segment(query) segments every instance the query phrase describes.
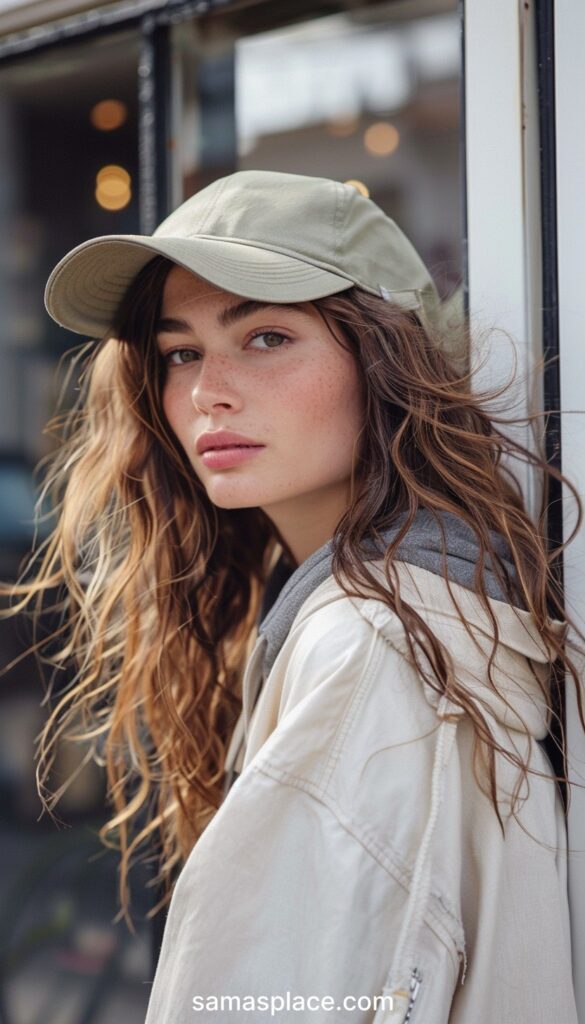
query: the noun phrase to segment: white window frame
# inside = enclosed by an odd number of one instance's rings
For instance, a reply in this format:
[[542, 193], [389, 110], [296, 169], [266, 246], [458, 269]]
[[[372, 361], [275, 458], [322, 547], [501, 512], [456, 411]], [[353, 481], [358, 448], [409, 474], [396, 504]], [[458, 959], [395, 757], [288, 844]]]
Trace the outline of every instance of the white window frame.
[[[582, 112], [585, 101], [585, 63], [583, 57], [583, 42], [585, 38], [585, 4], [580, 0], [563, 0], [555, 5], [556, 145], [560, 353], [562, 409], [562, 459], [564, 472], [577, 485], [581, 498], [585, 501], [585, 201], [583, 189], [585, 178], [585, 138], [583, 133]], [[568, 832], [570, 847], [583, 851], [569, 857], [569, 887], [573, 952], [574, 976], [580, 1020], [585, 1020], [585, 976], [582, 967], [585, 962], [585, 789], [573, 788], [568, 817]], [[564, 561], [566, 608], [581, 630], [585, 631], [585, 531], [583, 528], [566, 553]], [[567, 692], [567, 734], [571, 760], [570, 776], [581, 785], [585, 785], [585, 740], [579, 720], [573, 685]], [[565, 501], [565, 535], [574, 527], [574, 517]], [[585, 669], [581, 677], [585, 682]]]
[[[529, 378], [542, 354], [542, 266], [538, 97], [535, 58], [535, 2], [515, 3], [510, 0], [466, 0], [464, 23], [465, 65], [465, 106], [469, 313], [478, 341], [472, 343], [472, 358], [486, 358], [479, 328], [494, 326], [508, 333], [510, 340], [493, 335], [489, 357], [476, 378], [477, 388], [507, 381], [512, 367], [511, 352], [515, 352], [517, 375], [521, 381]], [[568, 414], [568, 410], [585, 411], [585, 201], [582, 188], [585, 177], [585, 139], [582, 126], [582, 112], [585, 101], [585, 63], [582, 50], [585, 37], [585, 5], [582, 0], [563, 0], [555, 5], [556, 134], [559, 291], [560, 369], [562, 420], [562, 468], [585, 497], [585, 416]], [[568, 874], [574, 983], [580, 1020], [585, 1021], [585, 976], [579, 968], [585, 961], [585, 855], [569, 856]], [[568, 612], [585, 631], [585, 529], [564, 556], [565, 599]], [[573, 683], [568, 683], [566, 707], [569, 777], [585, 785], [585, 738], [578, 719]], [[569, 846], [585, 851], [585, 790], [572, 789], [567, 826]], [[522, 482], [530, 510], [535, 512], [539, 503], [536, 482], [527, 471]], [[516, 412], [534, 410], [534, 392], [524, 385]], [[565, 536], [575, 521], [565, 500]]]

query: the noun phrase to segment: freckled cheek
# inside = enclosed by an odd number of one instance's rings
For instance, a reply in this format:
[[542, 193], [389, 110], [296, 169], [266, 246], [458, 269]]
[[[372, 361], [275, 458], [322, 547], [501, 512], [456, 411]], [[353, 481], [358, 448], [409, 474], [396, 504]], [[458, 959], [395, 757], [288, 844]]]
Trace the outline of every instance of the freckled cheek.
[[271, 389], [269, 407], [264, 406], [266, 424], [273, 424], [268, 437], [272, 436], [274, 446], [288, 463], [296, 467], [303, 466], [308, 470], [334, 475], [347, 472], [354, 452], [354, 443], [361, 423], [360, 414], [361, 405], [357, 380], [349, 367], [324, 365], [324, 361], [315, 361], [314, 365], [282, 382], [274, 381]]
[[326, 384], [323, 373], [306, 372], [306, 366], [304, 372], [270, 380], [258, 395], [259, 407], [263, 407], [268, 419], [274, 424], [275, 433], [279, 436], [286, 435], [291, 442], [296, 437], [300, 439], [312, 433], [327, 420], [327, 412], [323, 405], [323, 389]]
[[341, 365], [327, 368], [320, 367], [312, 374], [302, 390], [296, 391], [299, 398], [297, 409], [303, 423], [319, 433], [323, 438], [352, 439], [359, 428], [362, 404], [357, 376], [352, 367]]

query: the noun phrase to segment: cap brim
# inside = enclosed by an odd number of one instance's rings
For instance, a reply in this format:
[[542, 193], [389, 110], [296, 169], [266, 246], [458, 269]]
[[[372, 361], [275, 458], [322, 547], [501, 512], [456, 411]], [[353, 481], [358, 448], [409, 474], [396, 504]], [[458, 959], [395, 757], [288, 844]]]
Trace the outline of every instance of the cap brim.
[[138, 272], [156, 255], [162, 255], [224, 290], [259, 301], [290, 302], [308, 301], [347, 289], [355, 283], [351, 279], [282, 253], [257, 247], [250, 243], [214, 238], [194, 237], [189, 239], [126, 235], [110, 236], [92, 239], [70, 251], [56, 266], [49, 277], [45, 292], [45, 305], [52, 318], [61, 325], [73, 331], [93, 337], [102, 337], [112, 326], [121, 301]]

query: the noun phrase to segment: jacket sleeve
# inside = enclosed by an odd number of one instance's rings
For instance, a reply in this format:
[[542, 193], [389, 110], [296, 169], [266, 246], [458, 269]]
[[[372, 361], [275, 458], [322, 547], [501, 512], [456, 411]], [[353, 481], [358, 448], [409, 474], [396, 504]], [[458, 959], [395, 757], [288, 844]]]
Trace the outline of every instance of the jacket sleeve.
[[[405, 1018], [376, 1010], [375, 998], [382, 994], [409, 894], [407, 878], [366, 831], [355, 830], [339, 807], [310, 782], [307, 771], [281, 773], [266, 757], [255, 759], [240, 776], [192, 852], [175, 886], [145, 1024], [182, 1024], [198, 1020], [220, 1020], [235, 1024], [266, 1019], [306, 1022], [345, 1021], [355, 1024], [401, 1022]], [[459, 973], [458, 952], [438, 917], [424, 922], [417, 944], [418, 965], [424, 978], [411, 1024], [446, 1024]], [[307, 736], [303, 715], [311, 715], [311, 695], [321, 686], [318, 698], [322, 709], [335, 699], [346, 699], [321, 645], [314, 688], [299, 700], [290, 694], [291, 722]], [[344, 680], [354, 671], [352, 691], [368, 680], [363, 650], [356, 646], [353, 669], [347, 653], [338, 662]], [[390, 819], [395, 812], [390, 777], [380, 798]], [[303, 661], [304, 669], [311, 670], [311, 657]], [[337, 728], [348, 727], [346, 715]], [[294, 747], [294, 731], [286, 750]]]
[[[332, 1021], [373, 1022], [375, 1017], [374, 997], [382, 992], [407, 894], [382, 864], [340, 824], [331, 809], [300, 787], [276, 781], [252, 765], [236, 782], [224, 804], [195, 847], [175, 887], [149, 1007], [147, 1024], [185, 1024], [189, 1021], [217, 1019], [236, 1024], [269, 1018], [269, 1010], [260, 1011], [259, 996], [274, 1003], [276, 1020], [308, 1022]], [[421, 988], [420, 1020], [446, 1024], [459, 968], [448, 946], [426, 926], [419, 945], [419, 960], [425, 983]], [[221, 996], [234, 996], [232, 1005], [219, 1012]], [[210, 1013], [213, 997], [217, 1000], [218, 1014]], [[432, 1017], [425, 1016], [425, 1004], [432, 1007]]]

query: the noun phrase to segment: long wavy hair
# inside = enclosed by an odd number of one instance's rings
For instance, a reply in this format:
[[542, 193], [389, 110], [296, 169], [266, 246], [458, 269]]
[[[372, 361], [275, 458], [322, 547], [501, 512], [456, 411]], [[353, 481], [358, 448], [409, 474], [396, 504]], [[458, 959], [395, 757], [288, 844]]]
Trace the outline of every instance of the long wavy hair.
[[[67, 783], [54, 793], [49, 785], [57, 745], [65, 736], [84, 744], [105, 770], [111, 816], [99, 833], [105, 844], [120, 851], [120, 910], [130, 925], [128, 871], [136, 859], [156, 859], [160, 898], [149, 917], [168, 903], [179, 868], [221, 803], [226, 750], [241, 707], [241, 679], [256, 632], [267, 580], [279, 557], [297, 565], [287, 545], [261, 508], [225, 509], [213, 506], [162, 412], [164, 367], [154, 338], [165, 280], [173, 264], [158, 256], [143, 269], [129, 289], [112, 329], [100, 342], [79, 348], [69, 371], [78, 374], [79, 400], [50, 423], [60, 442], [47, 467], [42, 499], [50, 498], [56, 519], [52, 533], [35, 551], [16, 585], [3, 587], [13, 600], [6, 615], [28, 610], [37, 618], [48, 606], [59, 616], [57, 629], [33, 646], [52, 671], [47, 695], [50, 712], [37, 744], [37, 782], [43, 808], [51, 814]], [[352, 478], [351, 501], [333, 533], [333, 576], [349, 595], [374, 594], [401, 618], [414, 662], [430, 685], [466, 710], [475, 728], [474, 774], [492, 801], [502, 828], [494, 773], [497, 751], [519, 766], [519, 784], [530, 770], [527, 759], [499, 745], [487, 720], [458, 679], [448, 652], [426, 623], [401, 597], [392, 557], [420, 508], [456, 514], [474, 531], [479, 553], [474, 585], [493, 627], [493, 650], [486, 667], [491, 686], [498, 627], [485, 590], [483, 568], [490, 564], [511, 602], [529, 611], [550, 654], [551, 678], [540, 684], [554, 716], [565, 677], [574, 679], [581, 722], [585, 730], [578, 672], [566, 639], [552, 620], [564, 617], [558, 567], [561, 548], [550, 550], [546, 532], [548, 483], [565, 479], [540, 454], [512, 439], [506, 420], [487, 410], [485, 397], [473, 392], [470, 367], [449, 352], [450, 335], [421, 322], [416, 314], [356, 287], [311, 302], [336, 340], [353, 353], [364, 392], [364, 419]], [[543, 480], [543, 511], [535, 523], [528, 514], [509, 459], [530, 464]], [[398, 521], [402, 526], [383, 557], [384, 581], [369, 568], [362, 543]], [[517, 578], [513, 583], [494, 547], [492, 530], [506, 539]], [[68, 671], [67, 683], [55, 695], [51, 686]], [[575, 489], [565, 480], [577, 503], [579, 529], [582, 511]], [[568, 782], [565, 772], [552, 777]]]

